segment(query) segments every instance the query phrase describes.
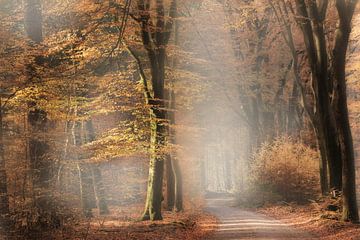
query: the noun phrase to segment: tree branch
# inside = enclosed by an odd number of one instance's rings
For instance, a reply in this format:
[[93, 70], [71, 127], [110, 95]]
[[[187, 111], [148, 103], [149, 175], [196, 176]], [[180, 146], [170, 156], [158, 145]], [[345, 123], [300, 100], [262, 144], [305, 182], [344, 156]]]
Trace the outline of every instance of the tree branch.
[[147, 83], [147, 79], [144, 71], [142, 66], [140, 58], [136, 55], [134, 51], [124, 42], [123, 43], [122, 41], [123, 45], [128, 52], [134, 59], [137, 65], [140, 77], [140, 82], [142, 83], [143, 87], [145, 100], [147, 104], [150, 104], [153, 98], [152, 97]]

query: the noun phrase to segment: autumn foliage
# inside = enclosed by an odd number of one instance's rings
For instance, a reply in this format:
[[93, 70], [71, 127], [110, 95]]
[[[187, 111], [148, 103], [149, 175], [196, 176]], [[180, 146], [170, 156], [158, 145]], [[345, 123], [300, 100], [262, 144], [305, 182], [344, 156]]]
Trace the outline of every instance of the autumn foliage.
[[264, 143], [255, 155], [250, 168], [250, 188], [254, 191], [264, 195], [264, 201], [274, 202], [281, 200], [286, 201], [305, 202], [310, 199], [314, 199], [320, 194], [319, 179], [317, 168], [319, 159], [319, 154], [316, 150], [312, 149], [300, 142], [287, 137], [282, 137], [268, 143]]

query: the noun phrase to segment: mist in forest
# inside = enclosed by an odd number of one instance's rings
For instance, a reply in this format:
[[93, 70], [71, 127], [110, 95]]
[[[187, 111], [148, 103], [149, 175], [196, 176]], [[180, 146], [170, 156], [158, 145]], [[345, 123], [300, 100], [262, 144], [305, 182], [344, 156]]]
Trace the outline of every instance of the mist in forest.
[[[233, 0], [112, 0], [106, 1], [84, 0], [0, 0], [0, 239], [222, 239], [264, 236], [292, 239], [293, 235], [305, 239], [309, 236], [325, 236], [327, 230], [345, 222], [352, 222], [336, 231], [349, 239], [350, 235], [359, 234], [358, 193], [359, 110], [358, 98], [359, 80], [359, 10], [356, 1], [342, 1], [264, 0], [237, 1]], [[296, 230], [297, 222], [309, 222], [316, 215], [318, 219]]]
[[[243, 120], [233, 111], [239, 98], [236, 90], [239, 86], [237, 82], [233, 80], [242, 71], [235, 65], [229, 65], [224, 61], [236, 62], [236, 54], [231, 43], [230, 28], [226, 14], [221, 4], [211, 1], [203, 1], [201, 6], [187, 7], [185, 12], [189, 18], [181, 22], [182, 29], [186, 29], [186, 33], [181, 35], [181, 41], [187, 43], [184, 47], [187, 51], [192, 52], [195, 59], [203, 59], [203, 63], [193, 66], [189, 66], [193, 72], [199, 75], [199, 79], [195, 79], [195, 85], [204, 85], [201, 93], [197, 96], [203, 100], [195, 105], [190, 111], [181, 111], [178, 115], [180, 119], [184, 116], [192, 120], [191, 124], [197, 128], [194, 133], [190, 132], [179, 132], [179, 145], [189, 149], [184, 155], [183, 159], [188, 159], [197, 163], [196, 175], [201, 187], [196, 194], [203, 192], [215, 192], [231, 193], [238, 192], [245, 187], [246, 171], [247, 167], [244, 160], [248, 152], [247, 146], [248, 142]], [[217, 12], [216, 16], [207, 10], [208, 6], [213, 6], [213, 11]], [[183, 95], [179, 94], [180, 97], [186, 97], [187, 91]], [[192, 183], [189, 186], [199, 186]]]

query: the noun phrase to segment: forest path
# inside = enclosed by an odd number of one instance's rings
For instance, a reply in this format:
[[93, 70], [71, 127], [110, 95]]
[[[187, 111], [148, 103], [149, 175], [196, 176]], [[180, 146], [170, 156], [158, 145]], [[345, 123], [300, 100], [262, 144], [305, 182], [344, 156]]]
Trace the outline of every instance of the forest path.
[[273, 240], [304, 239], [302, 240], [311, 239], [317, 239], [309, 234], [295, 229], [289, 225], [255, 212], [243, 210], [232, 206], [234, 201], [229, 197], [215, 198], [211, 198], [207, 199], [207, 206], [206, 211], [216, 216], [220, 221], [218, 228], [213, 236], [208, 239], [211, 240], [265, 240]]

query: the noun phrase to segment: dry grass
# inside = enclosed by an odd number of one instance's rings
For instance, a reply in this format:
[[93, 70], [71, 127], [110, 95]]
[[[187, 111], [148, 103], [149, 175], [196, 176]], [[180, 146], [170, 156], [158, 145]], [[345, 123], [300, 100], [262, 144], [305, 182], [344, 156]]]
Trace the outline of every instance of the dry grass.
[[251, 168], [250, 176], [250, 184], [254, 190], [259, 192], [266, 197], [265, 201], [275, 202], [279, 200], [290, 201], [304, 201], [317, 195], [320, 191], [319, 186], [318, 168], [319, 156], [318, 152], [314, 150], [302, 143], [287, 137], [283, 137], [277, 139], [272, 142], [264, 144], [255, 155]]

